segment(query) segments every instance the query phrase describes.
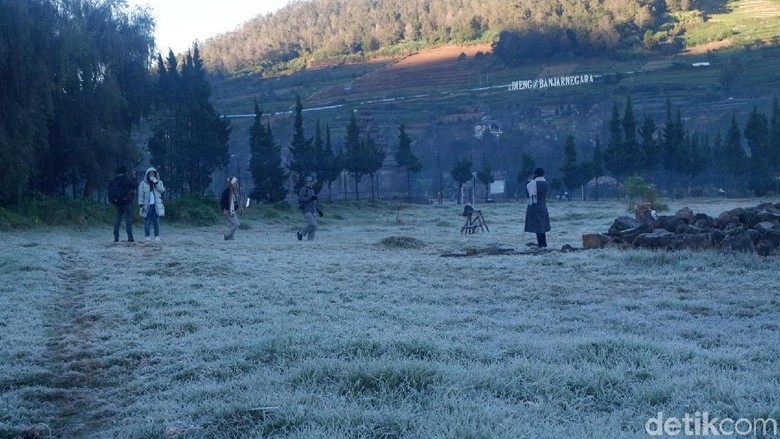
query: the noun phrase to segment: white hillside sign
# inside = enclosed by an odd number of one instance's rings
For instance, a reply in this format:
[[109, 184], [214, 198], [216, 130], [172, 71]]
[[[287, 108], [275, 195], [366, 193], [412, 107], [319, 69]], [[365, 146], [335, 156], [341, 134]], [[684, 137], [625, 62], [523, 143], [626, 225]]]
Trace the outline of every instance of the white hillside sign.
[[509, 84], [508, 91], [512, 91], [547, 88], [552, 87], [558, 87], [582, 85], [594, 82], [594, 75], [584, 74], [582, 75], [577, 75], [545, 78], [530, 80], [524, 80], [514, 81]]

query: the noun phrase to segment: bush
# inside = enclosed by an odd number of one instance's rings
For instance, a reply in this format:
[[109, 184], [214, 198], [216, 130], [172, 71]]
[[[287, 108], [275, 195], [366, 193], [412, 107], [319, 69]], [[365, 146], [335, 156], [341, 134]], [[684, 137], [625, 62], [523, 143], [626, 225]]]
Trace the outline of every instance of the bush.
[[416, 238], [405, 236], [393, 236], [382, 239], [381, 243], [384, 247], [389, 248], [418, 249], [425, 247], [425, 243]]
[[168, 202], [166, 206], [166, 217], [169, 221], [198, 226], [205, 226], [212, 225], [219, 222], [222, 217], [218, 200], [202, 196], [195, 195], [191, 195], [179, 200]]
[[114, 222], [114, 211], [113, 207], [97, 201], [81, 198], [73, 199], [57, 196], [45, 196], [38, 194], [24, 201], [20, 205], [0, 210], [0, 229], [4, 230], [33, 227], [39, 225], [53, 226], [64, 225], [74, 225], [82, 227], [94, 225], [103, 225]]
[[[115, 210], [113, 206], [105, 203], [83, 198], [72, 199], [64, 197], [36, 195], [17, 206], [12, 207], [0, 208], [0, 230], [5, 230], [29, 228], [37, 226], [56, 226], [101, 227], [113, 223], [115, 216]], [[211, 225], [221, 221], [221, 213], [216, 199], [200, 196], [191, 196], [180, 200], [168, 202], [166, 206], [166, 214], [165, 219], [168, 221], [200, 226]], [[136, 217], [135, 221], [144, 221], [137, 216], [137, 206], [133, 205], [133, 213]]]
[[657, 211], [665, 211], [669, 209], [668, 206], [660, 202], [658, 198], [658, 193], [655, 187], [651, 184], [646, 183], [641, 177], [638, 176], [628, 177], [623, 190], [628, 203], [627, 210], [634, 211], [639, 203], [650, 203], [650, 208]]

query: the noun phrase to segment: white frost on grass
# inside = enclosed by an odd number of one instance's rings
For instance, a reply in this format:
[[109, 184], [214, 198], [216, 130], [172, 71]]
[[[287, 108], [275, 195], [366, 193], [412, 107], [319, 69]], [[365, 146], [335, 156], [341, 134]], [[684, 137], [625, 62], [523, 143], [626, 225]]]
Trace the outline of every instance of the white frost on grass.
[[[235, 241], [221, 241], [222, 227], [190, 228], [163, 226], [162, 243], [110, 244], [110, 229], [4, 232], [0, 265], [5, 276], [0, 291], [0, 432], [19, 434], [46, 425], [61, 436], [162, 437], [257, 437], [275, 434], [286, 437], [645, 437], [644, 422], [659, 411], [678, 416], [698, 410], [731, 417], [764, 417], [780, 409], [780, 347], [780, 300], [777, 290], [779, 259], [701, 252], [599, 251], [442, 259], [439, 254], [495, 245], [523, 250], [534, 235], [523, 233], [523, 204], [480, 205], [492, 232], [461, 236], [461, 206], [405, 206], [386, 204], [361, 208], [350, 202], [329, 205], [315, 242], [297, 242], [294, 232], [303, 222], [297, 212], [258, 209], [244, 217]], [[604, 232], [626, 208], [615, 201], [551, 203], [552, 246], [579, 245], [581, 233]], [[703, 202], [688, 200], [681, 205], [712, 214], [758, 202], [725, 200]], [[426, 243], [421, 249], [391, 248], [380, 243], [389, 236], [408, 236]]]

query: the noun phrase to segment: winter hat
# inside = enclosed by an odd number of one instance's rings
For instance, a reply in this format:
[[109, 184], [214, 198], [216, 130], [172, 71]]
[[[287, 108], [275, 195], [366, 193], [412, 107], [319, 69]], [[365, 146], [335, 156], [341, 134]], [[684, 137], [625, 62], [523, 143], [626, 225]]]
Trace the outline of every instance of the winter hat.
[[314, 181], [314, 177], [310, 176], [306, 176], [304, 179], [305, 182], [312, 182]]

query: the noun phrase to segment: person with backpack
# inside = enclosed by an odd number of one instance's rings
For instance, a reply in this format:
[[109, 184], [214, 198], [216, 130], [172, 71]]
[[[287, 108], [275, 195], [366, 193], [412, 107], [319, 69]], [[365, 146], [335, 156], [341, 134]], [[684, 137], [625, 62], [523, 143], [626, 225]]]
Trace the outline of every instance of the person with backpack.
[[314, 240], [317, 226], [315, 214], [323, 216], [322, 212], [318, 207], [316, 202], [318, 198], [313, 188], [315, 179], [311, 176], [306, 176], [304, 180], [304, 185], [299, 191], [298, 197], [299, 207], [302, 211], [308, 225], [301, 228], [296, 234], [298, 241], [302, 240], [305, 235], [308, 241]]
[[159, 232], [160, 234], [160, 217], [164, 216], [165, 212], [162, 195], [165, 191], [164, 183], [159, 178], [157, 171], [154, 167], [150, 167], [146, 171], [144, 179], [139, 185], [138, 190], [138, 201], [140, 208], [140, 216], [144, 218], [144, 229], [146, 241], [150, 241], [150, 230], [152, 225], [154, 228], [155, 241], [160, 241]]
[[236, 177], [229, 177], [227, 186], [222, 193], [220, 201], [220, 206], [228, 222], [228, 230], [223, 236], [225, 240], [233, 240], [235, 232], [240, 227], [240, 222], [238, 216], [238, 212], [242, 211], [239, 189], [238, 188], [238, 181]]
[[134, 242], [133, 233], [133, 214], [131, 208], [135, 187], [135, 183], [131, 177], [126, 174], [126, 168], [123, 164], [116, 168], [116, 175], [109, 184], [109, 201], [115, 208], [115, 218], [113, 232], [114, 242], [119, 242], [119, 229], [124, 216], [126, 226], [127, 242]]

